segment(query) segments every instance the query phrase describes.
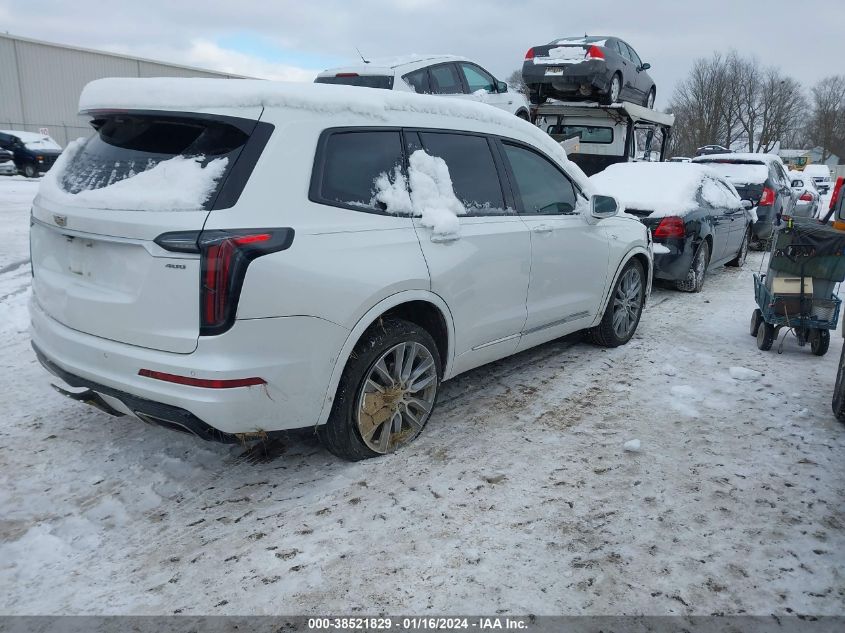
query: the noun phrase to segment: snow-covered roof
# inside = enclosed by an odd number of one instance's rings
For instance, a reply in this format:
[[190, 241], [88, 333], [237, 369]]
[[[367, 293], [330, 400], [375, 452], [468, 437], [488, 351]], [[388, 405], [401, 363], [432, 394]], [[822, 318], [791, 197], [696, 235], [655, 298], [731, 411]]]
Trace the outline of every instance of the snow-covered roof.
[[362, 62], [324, 70], [317, 76], [333, 76], [340, 72], [356, 72], [367, 75], [378, 74], [390, 74], [398, 68], [405, 66], [426, 62], [466, 61], [465, 57], [449, 54], [408, 54], [408, 55], [370, 59], [367, 63]]
[[61, 150], [61, 146], [49, 136], [43, 134], [24, 131], [10, 130], [0, 130], [1, 133], [7, 134], [18, 137], [25, 145], [43, 149], [57, 150]]
[[79, 107], [82, 112], [118, 109], [133, 109], [190, 111], [242, 107], [278, 107], [312, 112], [324, 117], [346, 115], [384, 124], [396, 121], [399, 113], [433, 116], [443, 120], [437, 124], [454, 129], [463, 129], [461, 121], [481, 123], [492, 126], [491, 132], [528, 139], [548, 154], [566, 164], [570, 173], [589, 196], [590, 184], [582, 171], [568, 160], [562, 147], [547, 134], [528, 122], [500, 109], [477, 101], [420, 94], [402, 91], [372, 90], [351, 86], [311, 83], [193, 78], [106, 78], [90, 82], [81, 93]]
[[778, 155], [763, 153], [754, 153], [730, 152], [732, 153], [710, 154], [699, 156], [693, 159], [693, 162], [702, 162], [722, 160], [731, 161], [761, 162], [765, 164], [778, 163], [783, 164], [781, 159]]
[[715, 180], [719, 179], [710, 169], [693, 163], [643, 162], [630, 162], [614, 164], [589, 178], [599, 193], [615, 196], [628, 208], [653, 212], [652, 217], [671, 215], [681, 216], [699, 206], [698, 193], [716, 207], [740, 208], [739, 196], [732, 195], [715, 185]]

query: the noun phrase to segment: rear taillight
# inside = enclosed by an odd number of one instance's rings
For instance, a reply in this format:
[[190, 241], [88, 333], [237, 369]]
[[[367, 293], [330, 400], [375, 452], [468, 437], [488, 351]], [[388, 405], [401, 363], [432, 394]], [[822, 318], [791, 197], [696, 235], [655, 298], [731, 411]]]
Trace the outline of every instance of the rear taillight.
[[525, 60], [530, 60], [534, 59], [535, 54], [534, 49], [535, 48], [529, 48], [525, 55]]
[[764, 187], [759, 203], [758, 202], [759, 206], [770, 206], [774, 204], [775, 200], [775, 191], [768, 187]]
[[165, 233], [156, 238], [155, 243], [168, 251], [200, 254], [201, 263], [200, 294], [200, 335], [215, 335], [227, 331], [234, 322], [239, 298], [249, 263], [258, 257], [290, 248], [295, 233], [292, 228], [274, 228], [272, 229], [214, 230], [198, 232], [181, 232]]
[[685, 236], [685, 228], [683, 219], [675, 216], [670, 216], [663, 218], [655, 229], [653, 235], [655, 239], [682, 238]]
[[586, 57], [587, 60], [605, 60], [605, 55], [602, 49], [599, 46], [593, 45], [587, 50]]
[[813, 200], [813, 195], [808, 192], [804, 192], [799, 198], [800, 201], [805, 201], [809, 202]]
[[834, 187], [829, 206], [829, 210], [833, 210], [836, 206], [839, 199], [840, 195], [845, 195], [843, 192], [843, 185], [845, 185], [845, 177], [839, 177], [836, 182]]

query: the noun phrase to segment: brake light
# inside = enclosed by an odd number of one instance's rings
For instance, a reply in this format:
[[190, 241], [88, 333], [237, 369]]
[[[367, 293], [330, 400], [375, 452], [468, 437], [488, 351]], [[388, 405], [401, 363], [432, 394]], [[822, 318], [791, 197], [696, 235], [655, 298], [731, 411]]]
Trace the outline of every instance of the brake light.
[[833, 210], [836, 206], [838, 202], [840, 195], [842, 195], [843, 186], [845, 183], [845, 177], [839, 177], [836, 182], [834, 187], [829, 206], [829, 210]]
[[685, 234], [685, 226], [682, 218], [675, 216], [670, 216], [663, 218], [655, 229], [653, 235], [655, 239], [684, 238]]
[[357, 77], [360, 75], [357, 73], [351, 72], [347, 72], [345, 73], [338, 73], [334, 76], [337, 78], [350, 77]]
[[586, 57], [587, 60], [605, 60], [605, 55], [603, 51], [598, 45], [593, 45], [587, 50]]
[[534, 48], [529, 48], [525, 55], [525, 60], [530, 60], [534, 59], [535, 55]]
[[200, 335], [206, 336], [220, 334], [229, 329], [235, 320], [238, 302], [248, 266], [255, 258], [289, 248], [294, 238], [294, 231], [293, 228], [218, 230], [164, 233], [153, 241], [164, 249], [173, 252], [200, 253]]
[[804, 192], [799, 198], [799, 200], [804, 201], [812, 201], [813, 199], [813, 195], [808, 192]]
[[145, 369], [141, 369], [137, 374], [141, 376], [172, 383], [190, 386], [215, 389], [223, 389], [253, 386], [266, 384], [265, 380], [259, 377], [254, 377], [234, 379], [202, 379], [172, 374]]
[[758, 202], [759, 206], [769, 206], [774, 204], [775, 200], [775, 191], [768, 187], [764, 187], [759, 203]]

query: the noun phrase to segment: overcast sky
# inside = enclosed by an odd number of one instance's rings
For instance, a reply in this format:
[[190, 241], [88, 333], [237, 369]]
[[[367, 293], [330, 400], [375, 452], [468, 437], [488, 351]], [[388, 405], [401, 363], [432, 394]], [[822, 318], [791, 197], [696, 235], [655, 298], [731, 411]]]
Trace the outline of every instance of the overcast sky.
[[780, 68], [808, 85], [825, 76], [845, 71], [843, 40], [845, 0], [703, 0], [636, 0], [591, 2], [559, 0], [332, 0], [144, 1], [60, 0], [0, 0], [0, 29], [11, 34], [85, 47], [112, 51], [258, 77], [310, 81], [317, 71], [355, 59], [357, 46], [369, 58], [412, 53], [451, 53], [470, 57], [502, 79], [521, 66], [526, 49], [565, 35], [615, 35], [627, 40], [652, 67], [651, 74], [658, 86], [658, 106], [664, 106], [676, 83], [684, 77], [693, 59], [733, 48]]

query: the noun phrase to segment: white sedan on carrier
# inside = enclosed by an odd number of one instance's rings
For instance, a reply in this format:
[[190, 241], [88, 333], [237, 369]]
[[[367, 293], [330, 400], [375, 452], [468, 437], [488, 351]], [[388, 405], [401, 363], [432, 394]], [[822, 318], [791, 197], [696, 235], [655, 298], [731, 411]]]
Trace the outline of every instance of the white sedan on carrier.
[[363, 62], [355, 65], [325, 70], [315, 79], [315, 83], [337, 84], [411, 92], [477, 100], [504, 110], [526, 120], [530, 120], [529, 107], [525, 96], [511, 88], [506, 82], [497, 80], [493, 75], [476, 63], [462, 57], [450, 55], [411, 55], [403, 57]]

